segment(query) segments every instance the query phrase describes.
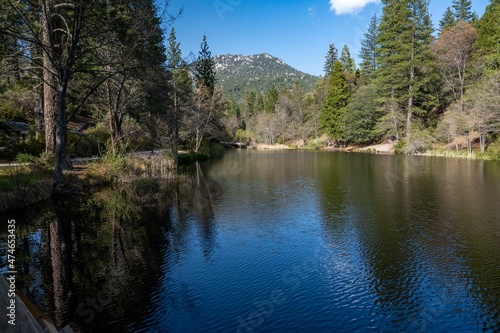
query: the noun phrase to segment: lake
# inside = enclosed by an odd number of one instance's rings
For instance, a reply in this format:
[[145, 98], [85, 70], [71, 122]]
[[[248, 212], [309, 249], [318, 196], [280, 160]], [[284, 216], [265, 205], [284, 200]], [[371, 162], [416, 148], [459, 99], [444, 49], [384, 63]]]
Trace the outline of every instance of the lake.
[[[15, 218], [17, 222], [18, 288], [61, 326], [68, 323], [84, 332], [469, 332], [500, 331], [500, 163], [452, 158], [358, 154], [300, 151], [266, 152], [235, 149], [221, 158], [187, 168], [178, 182], [158, 188], [144, 184], [131, 191], [108, 189], [90, 196], [54, 200], [21, 212], [3, 216], [2, 220]], [[0, 258], [1, 268], [6, 272], [6, 253], [3, 245]]]

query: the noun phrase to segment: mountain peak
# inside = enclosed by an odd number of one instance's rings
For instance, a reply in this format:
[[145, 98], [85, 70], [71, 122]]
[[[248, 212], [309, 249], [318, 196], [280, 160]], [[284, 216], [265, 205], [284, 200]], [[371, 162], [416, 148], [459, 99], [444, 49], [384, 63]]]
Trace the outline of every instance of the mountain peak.
[[238, 100], [242, 99], [245, 91], [249, 90], [257, 92], [264, 93], [274, 85], [278, 88], [285, 86], [290, 87], [296, 82], [301, 83], [306, 91], [313, 91], [317, 77], [302, 72], [288, 65], [282, 60], [267, 53], [262, 53], [245, 56], [240, 54], [215, 55], [214, 59], [216, 75], [219, 84], [230, 98]]

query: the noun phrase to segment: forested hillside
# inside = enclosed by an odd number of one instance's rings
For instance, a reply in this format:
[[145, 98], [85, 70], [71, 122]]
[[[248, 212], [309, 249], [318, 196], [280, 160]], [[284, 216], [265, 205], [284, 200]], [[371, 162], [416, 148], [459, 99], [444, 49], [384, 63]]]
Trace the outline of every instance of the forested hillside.
[[240, 101], [243, 99], [245, 91], [251, 91], [263, 93], [270, 89], [272, 86], [279, 87], [285, 86], [289, 88], [293, 87], [294, 83], [300, 83], [304, 88], [308, 92], [312, 91], [318, 78], [308, 74], [299, 71], [286, 64], [283, 60], [279, 59], [268, 54], [249, 55], [248, 56], [238, 55], [218, 55], [214, 57], [216, 76], [219, 84], [229, 99]]

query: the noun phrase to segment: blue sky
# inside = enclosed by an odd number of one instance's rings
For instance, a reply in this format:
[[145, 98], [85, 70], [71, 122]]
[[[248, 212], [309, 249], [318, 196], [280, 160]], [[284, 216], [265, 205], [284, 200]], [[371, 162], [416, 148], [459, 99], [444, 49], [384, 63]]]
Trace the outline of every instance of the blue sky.
[[[213, 56], [220, 54], [239, 54], [248, 55], [266, 52], [281, 59], [296, 69], [315, 75], [323, 74], [324, 59], [328, 49], [328, 45], [333, 42], [339, 51], [347, 44], [354, 59], [358, 62], [358, 55], [361, 41], [373, 14], [382, 15], [382, 3], [378, 0], [246, 0], [170, 0], [170, 11], [174, 12], [183, 6], [184, 14], [174, 22], [177, 37], [185, 57], [191, 52], [197, 55], [199, 50], [203, 35], [207, 36], [208, 43]], [[436, 27], [447, 6], [451, 5], [452, 0], [431, 0], [429, 9]], [[473, 9], [480, 17], [483, 13], [490, 0], [473, 0]]]

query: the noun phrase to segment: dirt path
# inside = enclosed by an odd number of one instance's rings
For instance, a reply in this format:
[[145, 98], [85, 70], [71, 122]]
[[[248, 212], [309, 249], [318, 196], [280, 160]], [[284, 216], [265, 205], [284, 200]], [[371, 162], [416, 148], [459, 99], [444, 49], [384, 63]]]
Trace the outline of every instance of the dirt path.
[[394, 144], [390, 143], [392, 144], [382, 144], [374, 145], [358, 149], [360, 150], [358, 151], [366, 151], [371, 150], [369, 151], [380, 153], [384, 153], [389, 154], [394, 152]]

